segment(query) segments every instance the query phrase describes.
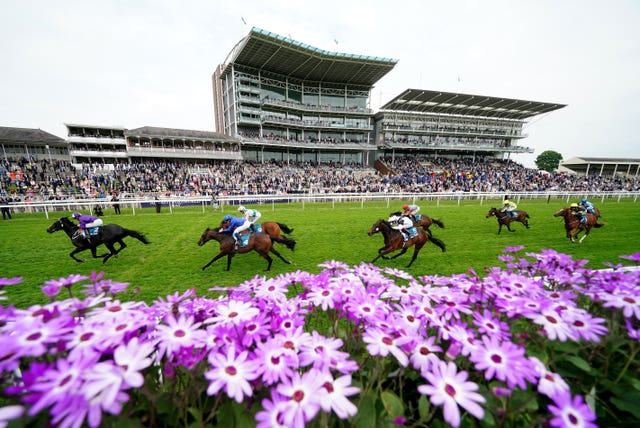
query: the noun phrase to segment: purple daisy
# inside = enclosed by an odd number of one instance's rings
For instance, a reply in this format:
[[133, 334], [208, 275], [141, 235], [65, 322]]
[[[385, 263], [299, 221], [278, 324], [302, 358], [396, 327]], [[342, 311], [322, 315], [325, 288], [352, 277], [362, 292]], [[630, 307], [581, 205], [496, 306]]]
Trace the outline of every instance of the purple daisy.
[[477, 403], [485, 403], [485, 398], [476, 392], [479, 386], [475, 383], [467, 381], [468, 375], [467, 371], [462, 371], [458, 372], [456, 365], [452, 362], [447, 363], [442, 361], [435, 365], [433, 370], [423, 374], [429, 384], [418, 386], [418, 391], [423, 394], [429, 396], [432, 404], [438, 406], [443, 405], [444, 420], [456, 428], [460, 425], [461, 419], [459, 406], [480, 420], [484, 418], [484, 409]]

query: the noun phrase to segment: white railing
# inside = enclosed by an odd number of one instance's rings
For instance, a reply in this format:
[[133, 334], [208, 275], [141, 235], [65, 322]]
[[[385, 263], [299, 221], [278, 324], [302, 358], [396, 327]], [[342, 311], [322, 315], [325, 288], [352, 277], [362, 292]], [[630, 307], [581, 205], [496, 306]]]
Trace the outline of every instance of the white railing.
[[[618, 202], [623, 199], [638, 202], [640, 192], [584, 192], [555, 191], [551, 192], [490, 192], [410, 193], [342, 193], [243, 195], [220, 196], [216, 198], [217, 209], [221, 211], [239, 205], [271, 205], [275, 210], [275, 204], [288, 203], [302, 204], [303, 210], [306, 203], [326, 203], [359, 202], [363, 208], [366, 202], [382, 201], [389, 205], [396, 201], [408, 202], [433, 201], [438, 205], [443, 201], [454, 202], [459, 205], [463, 201], [476, 200], [482, 205], [486, 200], [494, 201], [501, 200], [508, 194], [509, 198], [518, 202], [522, 200], [556, 200], [568, 204], [584, 197], [601, 204], [608, 202]], [[48, 218], [53, 215], [77, 211], [94, 213], [97, 206], [103, 209], [112, 209], [114, 203], [109, 199], [94, 198], [96, 199], [75, 199], [33, 202], [16, 202], [7, 206], [15, 213], [43, 213]], [[132, 209], [134, 215], [141, 210], [154, 210], [158, 201], [162, 208], [172, 213], [174, 208], [186, 206], [199, 206], [203, 212], [213, 209], [214, 201], [209, 195], [199, 197], [178, 197], [162, 198], [157, 201], [151, 197], [137, 198], [126, 198], [119, 201], [121, 209]]]

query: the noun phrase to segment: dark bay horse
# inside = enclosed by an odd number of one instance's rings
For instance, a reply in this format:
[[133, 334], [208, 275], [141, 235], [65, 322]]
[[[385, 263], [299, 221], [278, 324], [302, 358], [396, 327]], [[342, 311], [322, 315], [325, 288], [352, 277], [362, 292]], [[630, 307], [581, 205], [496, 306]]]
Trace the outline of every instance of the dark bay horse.
[[[264, 222], [260, 224], [262, 228], [262, 232], [270, 236], [274, 242], [282, 243], [283, 244], [293, 251], [295, 249], [296, 241], [281, 234], [281, 230], [287, 233], [292, 233], [293, 229], [289, 228], [286, 224], [275, 222]], [[220, 227], [224, 229], [228, 226], [230, 220], [222, 221]]]
[[[445, 228], [444, 224], [441, 220], [432, 218], [424, 214], [418, 214], [420, 217], [419, 221], [415, 216], [412, 216], [413, 225], [416, 227], [420, 227], [432, 238], [432, 233], [430, 229], [431, 224], [435, 224], [441, 228]], [[394, 212], [389, 216], [395, 216], [399, 217], [403, 214], [400, 212]]]
[[[416, 228], [418, 235], [410, 239], [405, 242], [402, 234], [399, 230], [393, 229], [390, 223], [384, 219], [380, 219], [374, 224], [368, 232], [369, 237], [377, 233], [381, 233], [384, 238], [384, 246], [378, 250], [378, 255], [373, 259], [371, 263], [375, 263], [378, 258], [389, 259], [393, 259], [406, 253], [409, 247], [414, 246], [414, 253], [407, 267], [410, 267], [417, 257], [421, 249], [427, 241], [431, 241], [445, 252], [445, 243], [434, 237], [429, 237], [421, 228]], [[397, 250], [401, 250], [399, 253], [391, 257], [387, 257], [387, 254]]]
[[527, 229], [530, 228], [528, 221], [529, 217], [528, 213], [522, 210], [515, 210], [516, 217], [512, 218], [505, 212], [499, 210], [495, 208], [491, 208], [485, 217], [488, 218], [494, 216], [496, 217], [499, 225], [498, 234], [500, 234], [503, 224], [511, 232], [516, 231], [511, 229], [510, 224], [512, 222], [519, 222], [524, 224]]
[[[78, 262], [84, 262], [84, 259], [79, 259], [74, 255], [85, 250], [90, 250], [93, 258], [102, 258], [104, 264], [110, 257], [115, 256], [127, 246], [124, 242], [123, 239], [129, 236], [134, 237], [146, 245], [150, 243], [142, 233], [132, 230], [126, 229], [116, 224], [109, 224], [101, 226], [97, 236], [92, 236], [88, 239], [83, 238], [78, 233], [81, 228], [67, 217], [62, 217], [54, 222], [47, 230], [48, 234], [63, 230], [71, 240], [76, 248], [68, 255]], [[96, 249], [104, 243], [110, 253], [98, 255]], [[119, 248], [115, 248], [114, 243], [119, 243]]]
[[[221, 232], [217, 229], [206, 228], [198, 242], [198, 246], [202, 246], [212, 239], [218, 241], [220, 249], [219, 253], [209, 262], [200, 269], [204, 270], [221, 257], [227, 256], [227, 272], [230, 268], [232, 259], [236, 252], [235, 247], [235, 242], [231, 234]], [[288, 265], [292, 263], [284, 258], [273, 246], [273, 238], [264, 233], [251, 233], [246, 247], [239, 246], [237, 253], [244, 254], [255, 250], [260, 256], [267, 260], [268, 264], [266, 270], [269, 271], [271, 267], [273, 259], [269, 255], [270, 251]]]
[[565, 225], [566, 235], [572, 242], [576, 242], [575, 240], [581, 231], [586, 232], [579, 240], [580, 244], [589, 235], [592, 228], [599, 228], [604, 226], [604, 223], [599, 223], [597, 215], [591, 214], [586, 214], [587, 222], [582, 224], [580, 221], [580, 216], [576, 216], [569, 207], [564, 207], [560, 210], [552, 215], [555, 217], [563, 217]]

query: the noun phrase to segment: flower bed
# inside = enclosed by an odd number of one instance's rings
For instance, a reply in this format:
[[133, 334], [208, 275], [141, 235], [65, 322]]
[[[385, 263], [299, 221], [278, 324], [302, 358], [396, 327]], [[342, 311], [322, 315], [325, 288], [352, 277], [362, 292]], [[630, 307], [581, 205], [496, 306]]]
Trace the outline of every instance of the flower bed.
[[[336, 261], [325, 262], [319, 275], [300, 271], [269, 279], [256, 277], [233, 288], [209, 290], [218, 297], [197, 296], [195, 290], [160, 298], [151, 304], [124, 299], [128, 285], [104, 279], [101, 273], [88, 277], [75, 275], [46, 282], [42, 289], [52, 303], [20, 310], [10, 305], [1, 307], [0, 366], [3, 382], [3, 406], [0, 410], [0, 424], [79, 426], [318, 426], [527, 426], [588, 427], [640, 420], [639, 344], [640, 334], [640, 271], [613, 265], [602, 271], [584, 269], [585, 263], [551, 250], [521, 255], [522, 247], [507, 248], [501, 258], [506, 268], [490, 268], [481, 276], [472, 271], [450, 277], [434, 275], [415, 278], [402, 271], [363, 264], [351, 267]], [[5, 299], [22, 278], [2, 278], [0, 296]], [[640, 253], [621, 257], [638, 264]]]

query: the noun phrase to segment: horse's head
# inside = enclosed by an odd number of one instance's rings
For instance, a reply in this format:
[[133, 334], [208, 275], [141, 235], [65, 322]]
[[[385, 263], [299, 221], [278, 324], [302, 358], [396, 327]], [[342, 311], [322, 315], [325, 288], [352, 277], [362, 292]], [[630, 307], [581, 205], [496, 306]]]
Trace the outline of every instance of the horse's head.
[[217, 234], [217, 230], [208, 228], [205, 229], [205, 230], [198, 241], [197, 245], [200, 246], [204, 245], [205, 243], [214, 238], [215, 234]]
[[552, 215], [555, 217], [566, 217], [571, 212], [569, 207], [564, 207]]
[[492, 207], [489, 211], [486, 216], [486, 218], [488, 218], [497, 214], [497, 209], [493, 207]]
[[379, 219], [381, 220], [376, 221], [368, 232], [369, 237], [370, 236], [376, 233], [380, 232], [385, 229], [389, 229], [390, 227], [389, 223], [383, 219]]
[[62, 217], [54, 222], [47, 230], [48, 233], [53, 233], [61, 230], [65, 230], [71, 227], [74, 227], [74, 225], [68, 218], [64, 217]]

